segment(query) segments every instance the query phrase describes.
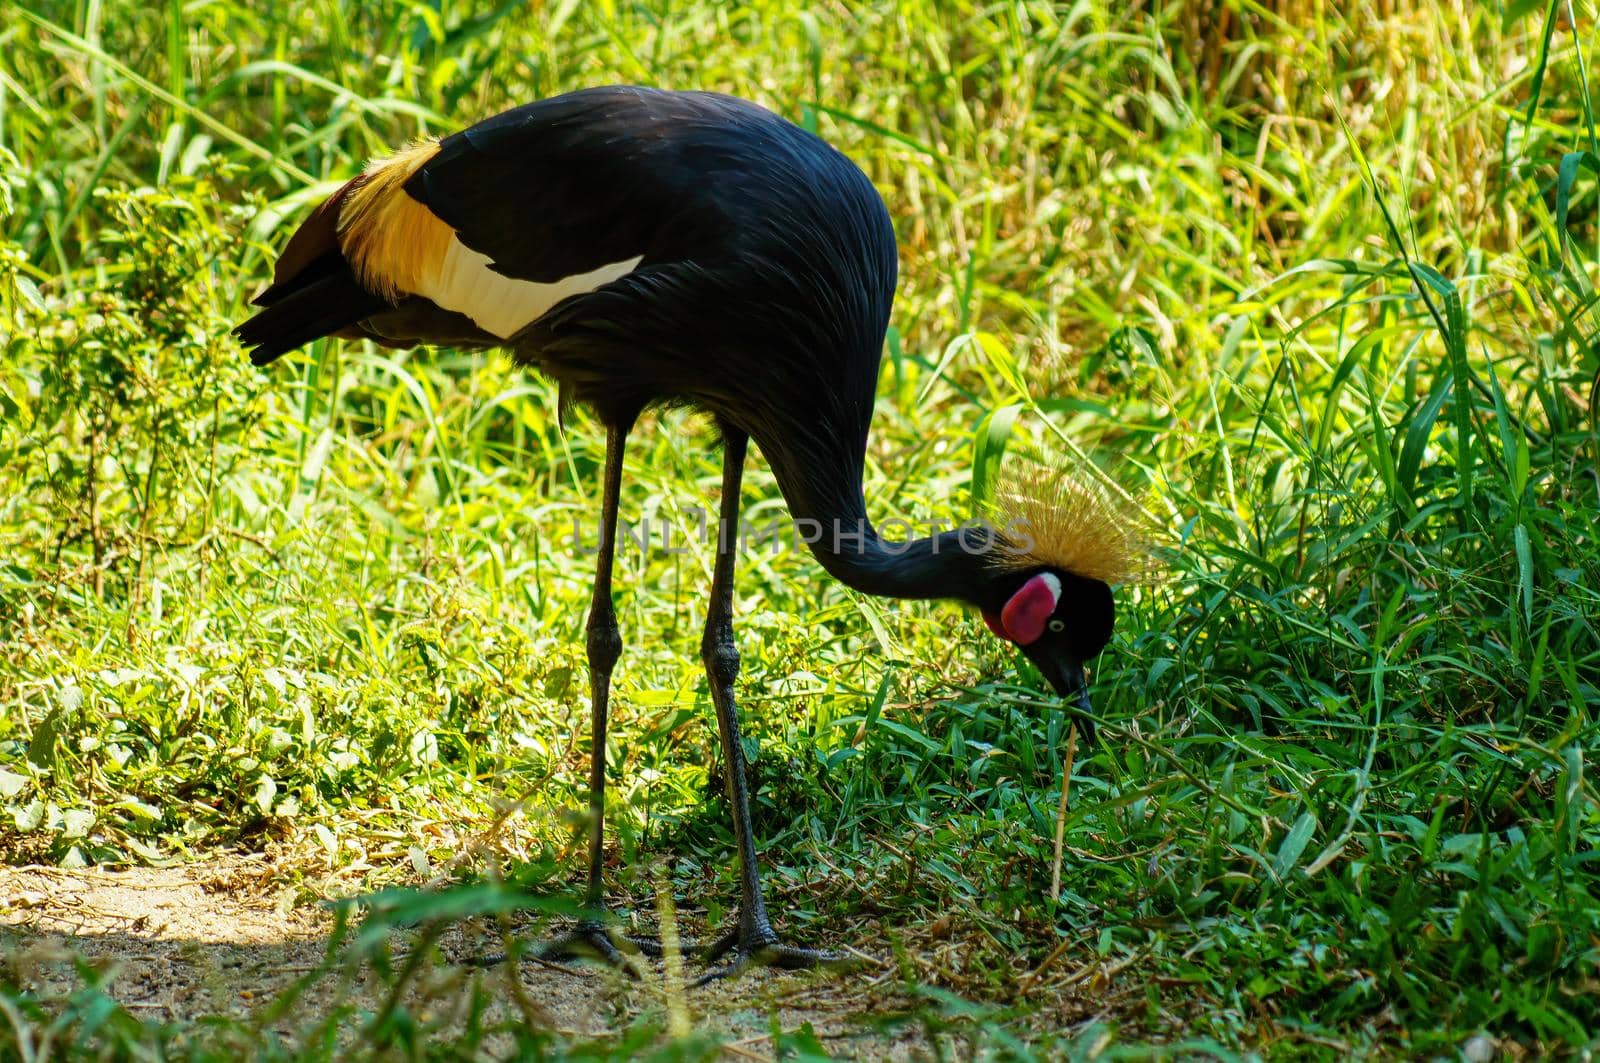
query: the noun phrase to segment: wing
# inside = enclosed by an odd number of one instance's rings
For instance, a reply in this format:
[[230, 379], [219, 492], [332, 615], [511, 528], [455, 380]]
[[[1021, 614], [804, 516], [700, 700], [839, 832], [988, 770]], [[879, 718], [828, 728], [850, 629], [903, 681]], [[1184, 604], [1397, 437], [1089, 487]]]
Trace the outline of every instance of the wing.
[[739, 228], [739, 202], [717, 175], [748, 173], [749, 161], [738, 122], [780, 121], [754, 105], [715, 96], [615, 87], [578, 92], [513, 109], [434, 144], [419, 145], [372, 168], [341, 209], [338, 230], [342, 251], [365, 286], [388, 296], [417, 295], [469, 318], [495, 337], [509, 338], [569, 296], [593, 291], [639, 268], [720, 255]]
[[771, 193], [807, 170], [793, 155], [796, 130], [771, 112], [733, 97], [624, 87], [587, 89], [515, 108], [436, 142], [422, 142], [374, 163], [318, 208], [291, 238], [277, 264], [273, 284], [256, 301], [276, 312], [263, 358], [317, 330], [372, 333], [383, 316], [382, 338], [404, 343], [413, 324], [429, 326], [410, 338], [426, 343], [437, 335], [463, 335], [488, 344], [510, 340], [568, 298], [600, 289], [632, 273], [731, 261], [744, 244], [773, 229], [783, 216]]

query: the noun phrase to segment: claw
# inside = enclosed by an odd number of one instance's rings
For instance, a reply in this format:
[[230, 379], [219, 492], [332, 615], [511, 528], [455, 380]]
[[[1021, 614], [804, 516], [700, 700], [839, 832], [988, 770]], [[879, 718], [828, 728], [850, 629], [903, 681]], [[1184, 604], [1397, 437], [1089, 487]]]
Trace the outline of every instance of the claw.
[[734, 960], [727, 965], [705, 972], [692, 984], [696, 987], [704, 986], [714, 981], [737, 978], [753, 967], [766, 966], [789, 970], [826, 969], [836, 971], [848, 970], [861, 962], [854, 957], [832, 951], [809, 949], [775, 942], [750, 948], [736, 947]]
[[719, 959], [738, 946], [740, 933], [738, 929], [734, 929], [727, 932], [706, 948], [700, 957], [701, 963], [710, 964]]
[[538, 946], [534, 954], [541, 960], [556, 960], [581, 957], [598, 959], [636, 979], [640, 978], [641, 971], [636, 957], [641, 954], [654, 958], [662, 955], [661, 945], [655, 939], [624, 934], [598, 920], [585, 919], [568, 931]]
[[731, 952], [735, 955], [732, 962], [702, 974], [693, 984], [696, 988], [718, 980], [735, 978], [747, 972], [751, 967], [766, 966], [789, 970], [817, 969], [846, 970], [859, 964], [859, 959], [842, 953], [791, 946], [781, 943], [767, 926], [748, 935], [741, 929], [730, 930], [705, 949], [700, 958], [702, 962], [709, 965]]

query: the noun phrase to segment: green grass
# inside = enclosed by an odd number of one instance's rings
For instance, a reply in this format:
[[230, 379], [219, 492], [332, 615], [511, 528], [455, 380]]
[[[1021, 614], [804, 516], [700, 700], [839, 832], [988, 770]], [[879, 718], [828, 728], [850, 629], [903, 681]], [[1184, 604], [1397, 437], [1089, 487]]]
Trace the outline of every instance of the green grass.
[[[370, 153], [565, 88], [615, 81], [733, 90], [815, 129], [859, 161], [886, 194], [902, 244], [902, 273], [869, 457], [868, 506], [877, 518], [963, 519], [996, 472], [1093, 461], [1149, 508], [1161, 527], [1162, 576], [1119, 592], [1119, 635], [1092, 671], [1102, 738], [1076, 750], [1060, 898], [1048, 896], [1067, 721], [1026, 666], [952, 606], [868, 601], [830, 583], [804, 553], [744, 557], [737, 618], [759, 829], [786, 932], [811, 943], [888, 933], [918, 1020], [992, 1056], [1196, 1051], [1451, 1056], [1477, 1034], [1539, 1054], [1592, 1048], [1600, 1031], [1600, 729], [1597, 352], [1593, 4], [1384, 5], [1347, 22], [1332, 5], [1217, 3], [820, 6], [679, 4], [169, 3], [0, 5], [0, 851], [16, 862], [136, 864], [271, 847], [324, 872], [362, 863], [367, 886], [413, 882], [420, 864], [474, 880], [502, 862], [519, 886], [553, 896], [576, 878], [587, 744], [582, 636], [591, 560], [569, 542], [575, 520], [591, 539], [603, 434], [581, 414], [559, 431], [552, 387], [503, 360], [323, 343], [260, 375], [227, 337], [291, 222]], [[610, 750], [620, 890], [647, 899], [664, 873], [684, 906], [736, 896], [698, 643], [710, 557], [698, 544], [682, 554], [625, 552], [617, 580], [625, 644]], [[0, 1057], [53, 1021], [87, 1054], [324, 1059], [334, 1050], [312, 1037], [293, 1049], [226, 1027], [163, 1028], [81, 996], [39, 1001], [0, 966]], [[622, 511], [690, 533], [719, 483], [704, 424], [671, 412], [634, 434]], [[526, 1054], [716, 1054], [646, 1022], [595, 1045], [519, 1030]], [[1066, 1013], [1010, 1004], [1054, 969], [1100, 967], [1108, 1005]], [[412, 1044], [395, 1013], [341, 1015], [381, 1053]], [[754, 520], [783, 514], [772, 480], [755, 461], [744, 500]], [[935, 959], [925, 929], [947, 915], [964, 945], [956, 967]], [[470, 848], [516, 802], [486, 851]], [[429, 1052], [471, 1054], [469, 1034]], [[458, 901], [504, 907], [495, 890]]]

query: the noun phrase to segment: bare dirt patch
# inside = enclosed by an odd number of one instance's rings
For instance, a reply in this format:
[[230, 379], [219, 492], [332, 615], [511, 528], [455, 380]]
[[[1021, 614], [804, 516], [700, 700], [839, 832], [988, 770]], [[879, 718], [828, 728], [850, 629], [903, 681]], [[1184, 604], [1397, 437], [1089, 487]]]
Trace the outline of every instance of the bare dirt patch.
[[[385, 1006], [396, 982], [344, 964], [327, 969], [334, 915], [325, 904], [296, 902], [297, 890], [262, 859], [230, 858], [188, 867], [128, 869], [0, 868], [0, 957], [42, 997], [59, 1000], [82, 984], [75, 957], [108, 974], [102, 990], [140, 1017], [186, 1023], [218, 1016], [275, 1032], [293, 1044], [323, 1017], [347, 1008], [339, 1035], [356, 1037], [361, 1021], [349, 1005], [368, 1015]], [[759, 971], [735, 981], [668, 995], [659, 962], [637, 983], [593, 964], [520, 963], [514, 986], [505, 965], [484, 969], [469, 962], [494, 949], [498, 934], [480, 924], [464, 923], [446, 930], [437, 940], [437, 955], [409, 981], [399, 999], [422, 1015], [447, 1018], [458, 1008], [464, 1023], [473, 989], [488, 990], [503, 1016], [519, 1010], [548, 1028], [573, 1037], [603, 1037], [623, 1031], [642, 1017], [680, 1020], [733, 1039], [725, 1052], [738, 1058], [771, 1058], [773, 1020], [785, 1031], [809, 1023], [832, 1054], [865, 1058], [912, 1058], [925, 1043], [913, 1029], [885, 1032], [871, 1017], [898, 1009], [887, 971], [815, 975]], [[389, 955], [400, 963], [418, 941], [418, 932], [401, 929], [388, 933]], [[302, 981], [289, 1013], [276, 1015], [272, 1005]]]

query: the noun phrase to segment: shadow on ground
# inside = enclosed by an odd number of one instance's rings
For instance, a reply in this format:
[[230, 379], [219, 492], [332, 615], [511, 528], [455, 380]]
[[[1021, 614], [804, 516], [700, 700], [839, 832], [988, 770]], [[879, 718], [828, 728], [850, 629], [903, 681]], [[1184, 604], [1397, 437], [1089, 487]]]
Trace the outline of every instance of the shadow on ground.
[[595, 964], [546, 964], [534, 961], [483, 968], [470, 961], [499, 950], [499, 930], [471, 920], [446, 928], [416, 967], [402, 975], [421, 936], [417, 930], [391, 929], [366, 963], [350, 964], [328, 951], [336, 920], [327, 906], [293, 902], [297, 892], [266, 862], [240, 858], [182, 868], [114, 870], [0, 867], [0, 955], [15, 977], [42, 1001], [64, 1000], [84, 983], [83, 961], [104, 976], [99, 989], [141, 1019], [186, 1024], [223, 1018], [291, 1045], [304, 1042], [333, 1015], [340, 1039], [356, 1037], [370, 1018], [395, 1002], [443, 1032], [471, 1022], [474, 1002], [489, 1001], [485, 1024], [520, 1019], [569, 1038], [611, 1038], [652, 1022], [664, 1028], [685, 1023], [725, 1040], [724, 1051], [741, 1058], [772, 1058], [774, 1025], [787, 1032], [809, 1024], [832, 1055], [906, 1059], [921, 1054], [922, 1040], [913, 1029], [886, 1033], [874, 1018], [899, 1009], [886, 972], [796, 975], [761, 971], [736, 981], [671, 994], [660, 963], [635, 983]]

